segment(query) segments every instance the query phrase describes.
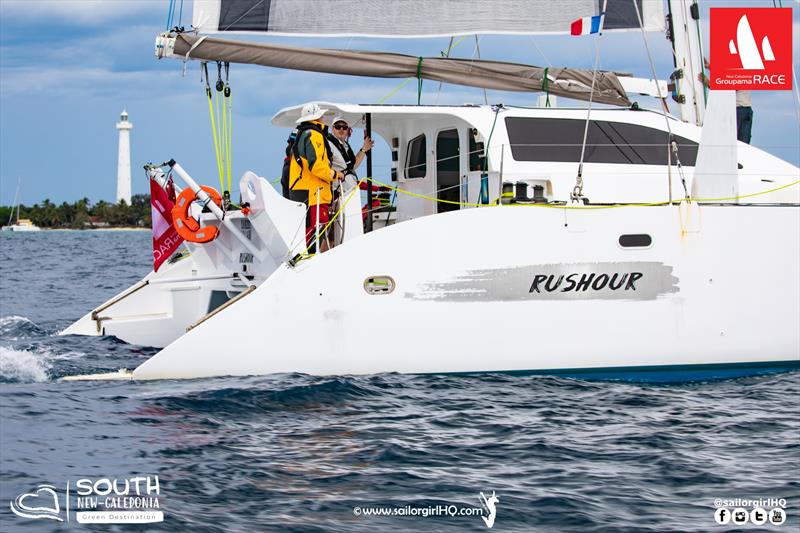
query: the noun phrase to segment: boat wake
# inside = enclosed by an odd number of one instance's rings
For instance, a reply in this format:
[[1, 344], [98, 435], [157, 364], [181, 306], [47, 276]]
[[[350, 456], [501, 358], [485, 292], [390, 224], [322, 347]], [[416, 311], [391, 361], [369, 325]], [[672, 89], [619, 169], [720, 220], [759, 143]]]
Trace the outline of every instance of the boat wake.
[[0, 317], [0, 383], [32, 383], [52, 381], [68, 375], [105, 372], [113, 372], [123, 367], [133, 368], [154, 353], [155, 349], [136, 346], [125, 343], [114, 337], [94, 337], [58, 336], [58, 324], [39, 325], [25, 316], [11, 315]]

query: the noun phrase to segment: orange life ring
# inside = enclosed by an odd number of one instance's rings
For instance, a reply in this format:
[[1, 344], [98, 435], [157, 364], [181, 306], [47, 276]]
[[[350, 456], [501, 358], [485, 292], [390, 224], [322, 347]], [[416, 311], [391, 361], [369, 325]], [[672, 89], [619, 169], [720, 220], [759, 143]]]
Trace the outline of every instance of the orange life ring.
[[[198, 221], [189, 214], [190, 205], [198, 198], [191, 188], [185, 188], [178, 196], [172, 210], [173, 224], [177, 232], [184, 240], [197, 243], [207, 243], [217, 238], [219, 231], [217, 227], [211, 226], [205, 226], [201, 227]], [[207, 186], [201, 186], [201, 189], [208, 194], [212, 201], [219, 206], [221, 206], [222, 200], [220, 195], [213, 187]]]

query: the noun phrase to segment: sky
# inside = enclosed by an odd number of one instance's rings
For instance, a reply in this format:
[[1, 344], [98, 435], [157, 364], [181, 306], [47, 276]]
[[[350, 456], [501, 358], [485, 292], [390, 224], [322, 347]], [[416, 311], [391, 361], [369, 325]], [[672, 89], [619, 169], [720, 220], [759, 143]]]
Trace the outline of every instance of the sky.
[[[176, 159], [199, 182], [218, 185], [208, 108], [197, 62], [190, 62], [184, 78], [180, 60], [157, 60], [153, 53], [155, 35], [166, 27], [169, 0], [0, 0], [0, 205], [12, 205], [18, 177], [22, 179], [21, 202], [28, 205], [48, 199], [56, 203], [88, 197], [92, 201], [115, 201], [118, 136], [115, 125], [125, 107], [134, 126], [131, 136], [133, 194], [150, 191], [142, 167], [146, 162]], [[314, 100], [354, 103], [376, 103], [394, 90], [403, 80], [350, 77], [282, 70], [246, 65], [231, 65], [230, 83], [233, 91], [233, 180], [249, 169], [271, 180], [280, 174], [287, 130], [270, 125], [271, 117], [281, 108]], [[553, 36], [491, 36], [480, 36], [481, 58], [547, 66], [593, 67], [594, 50], [589, 37]], [[791, 91], [755, 91], [753, 95], [754, 123], [752, 144], [796, 165], [800, 165], [800, 114]], [[261, 37], [266, 41], [302, 46], [387, 51], [433, 57], [447, 48], [448, 39], [381, 39], [347, 38], [325, 39]], [[638, 77], [650, 77], [650, 69], [640, 32], [604, 34], [599, 40], [601, 69], [631, 72]], [[437, 82], [424, 82], [422, 103], [462, 104], [484, 102], [483, 90], [444, 85], [439, 93]], [[663, 34], [651, 33], [647, 38], [659, 78], [666, 80], [673, 69], [671, 51]], [[708, 50], [708, 15], [710, 7], [772, 7], [774, 0], [701, 0], [704, 49]], [[537, 94], [488, 91], [488, 102], [535, 106]], [[794, 69], [800, 73], [800, 3], [796, 0], [783, 0], [783, 7], [793, 7]], [[375, 176], [389, 175], [389, 150], [383, 141], [376, 146]], [[408, 83], [394, 94], [386, 103], [416, 104], [416, 83]], [[452, 57], [475, 57], [475, 38], [466, 38], [452, 51]], [[184, 0], [182, 25], [190, 25], [191, 0]], [[636, 97], [644, 107], [657, 107], [652, 99]]]

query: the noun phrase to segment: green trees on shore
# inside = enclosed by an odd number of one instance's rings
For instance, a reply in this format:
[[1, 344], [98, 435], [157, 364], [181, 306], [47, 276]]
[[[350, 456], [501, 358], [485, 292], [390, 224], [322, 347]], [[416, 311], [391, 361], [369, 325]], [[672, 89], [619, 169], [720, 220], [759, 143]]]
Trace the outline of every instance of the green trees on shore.
[[[149, 227], [151, 223], [151, 214], [150, 197], [146, 194], [137, 194], [132, 197], [130, 206], [123, 200], [116, 204], [109, 203], [102, 200], [92, 205], [88, 198], [84, 198], [72, 203], [64, 202], [60, 205], [54, 204], [48, 199], [29, 207], [24, 205], [20, 205], [20, 217], [29, 219], [38, 226], [52, 228], [84, 228], [118, 226], [130, 226]], [[11, 223], [16, 222], [16, 211], [14, 206], [0, 206], [0, 224], [6, 225], [11, 217]]]

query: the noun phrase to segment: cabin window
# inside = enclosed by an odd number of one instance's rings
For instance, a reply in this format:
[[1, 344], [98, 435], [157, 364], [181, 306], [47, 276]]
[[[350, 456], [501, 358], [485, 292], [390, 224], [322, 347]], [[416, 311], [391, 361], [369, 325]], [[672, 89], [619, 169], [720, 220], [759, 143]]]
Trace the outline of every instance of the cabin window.
[[445, 212], [459, 209], [460, 193], [460, 143], [458, 130], [452, 129], [439, 132], [436, 139], [436, 170], [437, 198], [445, 202], [437, 202], [437, 213]]
[[469, 142], [469, 171], [480, 171], [484, 170], [485, 157], [484, 154], [484, 142], [477, 142], [477, 129], [471, 129], [468, 134]]
[[[589, 123], [584, 161], [590, 163], [666, 165], [668, 161], [667, 147], [669, 138], [667, 131], [633, 124], [596, 120]], [[585, 126], [585, 120], [523, 117], [506, 117], [506, 124], [513, 158], [518, 161], [579, 162]], [[698, 146], [696, 142], [675, 135], [681, 164], [685, 166], [695, 166]]]
[[426, 145], [426, 139], [424, 133], [414, 138], [408, 143], [406, 159], [405, 177], [408, 179], [420, 178], [424, 178], [427, 172], [426, 163], [427, 150]]

